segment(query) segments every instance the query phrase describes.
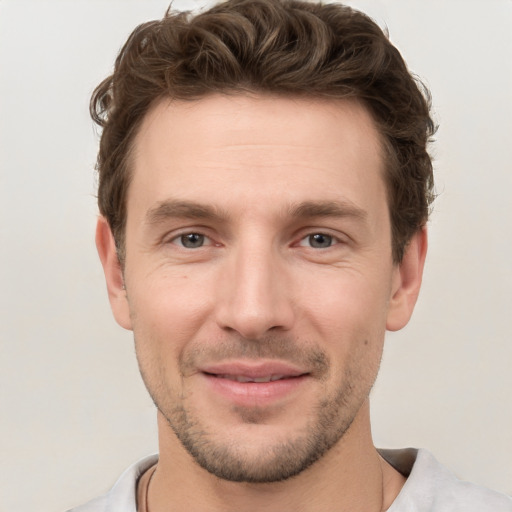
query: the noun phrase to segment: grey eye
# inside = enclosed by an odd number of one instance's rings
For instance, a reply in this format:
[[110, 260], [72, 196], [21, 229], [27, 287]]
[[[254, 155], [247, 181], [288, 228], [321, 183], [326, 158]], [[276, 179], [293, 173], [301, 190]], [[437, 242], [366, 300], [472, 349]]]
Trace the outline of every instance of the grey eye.
[[194, 248], [198, 248], [203, 246], [205, 241], [205, 236], [197, 233], [189, 233], [179, 237], [180, 244], [184, 247], [193, 249]]
[[333, 243], [333, 238], [332, 236], [320, 233], [312, 234], [307, 237], [309, 244], [312, 248], [326, 248], [330, 247]]

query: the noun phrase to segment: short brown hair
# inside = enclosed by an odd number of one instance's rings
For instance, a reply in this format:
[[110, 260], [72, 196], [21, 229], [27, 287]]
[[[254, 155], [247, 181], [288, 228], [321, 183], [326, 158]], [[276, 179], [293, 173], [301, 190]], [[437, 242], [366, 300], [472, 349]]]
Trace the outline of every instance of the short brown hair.
[[394, 262], [401, 262], [407, 242], [427, 221], [433, 196], [432, 162], [426, 148], [435, 130], [430, 114], [430, 97], [428, 91], [408, 70], [399, 52], [371, 18], [346, 6], [294, 0], [227, 0], [199, 14], [167, 12], [163, 19], [142, 24], [134, 30], [117, 57], [114, 72], [97, 87], [91, 99], [90, 109], [93, 120], [103, 128], [97, 163], [99, 175], [98, 200], [100, 212], [107, 220], [113, 232], [121, 262], [124, 258], [124, 235], [126, 219], [126, 198], [130, 180], [129, 155], [138, 129], [151, 104], [164, 97], [183, 100], [200, 98], [212, 93], [264, 93], [335, 99], [356, 98], [369, 110], [381, 134], [386, 157], [386, 183], [392, 230]]

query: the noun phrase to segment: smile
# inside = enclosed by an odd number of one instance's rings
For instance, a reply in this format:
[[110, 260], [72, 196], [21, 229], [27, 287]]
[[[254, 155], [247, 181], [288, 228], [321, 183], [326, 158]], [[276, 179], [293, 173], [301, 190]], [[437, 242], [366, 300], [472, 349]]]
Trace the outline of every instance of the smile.
[[225, 379], [242, 383], [266, 383], [284, 379], [289, 378], [294, 378], [294, 376], [278, 375], [272, 375], [257, 377], [250, 377], [241, 375], [219, 374], [213, 374], [212, 376], [219, 378]]
[[283, 403], [298, 397], [306, 384], [310, 380], [311, 374], [304, 368], [299, 368], [285, 362], [272, 361], [258, 362], [237, 361], [221, 363], [201, 368], [200, 374], [206, 387], [207, 393], [211, 393], [211, 397], [232, 405], [251, 408], [256, 406], [263, 407], [278, 403]]

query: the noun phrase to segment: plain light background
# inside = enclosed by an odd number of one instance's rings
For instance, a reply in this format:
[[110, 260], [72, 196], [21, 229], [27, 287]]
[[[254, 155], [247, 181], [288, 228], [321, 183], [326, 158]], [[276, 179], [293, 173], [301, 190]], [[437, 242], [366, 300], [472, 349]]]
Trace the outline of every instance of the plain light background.
[[[98, 140], [88, 115], [88, 99], [95, 85], [110, 72], [116, 53], [136, 23], [163, 16], [168, 0], [110, 1], [0, 0], [0, 510], [12, 512], [65, 510], [107, 490], [126, 466], [156, 449], [155, 411], [138, 374], [131, 335], [112, 320], [93, 240], [96, 216], [94, 163]], [[512, 494], [512, 64], [512, 1], [506, 0], [471, 1], [467, 0], [370, 0], [349, 2], [367, 12], [390, 31], [391, 40], [400, 48], [411, 69], [423, 78], [432, 89], [439, 132], [434, 150], [438, 197], [430, 227], [430, 248], [422, 292], [412, 323], [402, 332], [388, 336], [381, 373], [373, 393], [372, 412], [375, 443], [383, 447], [425, 446], [461, 477]], [[175, 0], [175, 8], [192, 7], [202, 2]]]

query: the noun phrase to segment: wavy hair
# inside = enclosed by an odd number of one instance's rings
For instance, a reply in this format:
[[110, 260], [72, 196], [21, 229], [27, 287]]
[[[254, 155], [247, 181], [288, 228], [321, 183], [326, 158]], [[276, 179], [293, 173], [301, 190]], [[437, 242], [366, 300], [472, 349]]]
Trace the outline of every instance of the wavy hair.
[[427, 148], [436, 129], [430, 115], [430, 93], [409, 71], [399, 52], [373, 20], [364, 14], [338, 3], [325, 4], [298, 0], [227, 0], [199, 14], [167, 11], [163, 19], [140, 24], [132, 33], [118, 55], [113, 73], [97, 86], [91, 98], [90, 109], [92, 118], [102, 129], [97, 165], [99, 175], [98, 200], [100, 213], [107, 219], [113, 233], [121, 263], [124, 259], [124, 239], [127, 191], [130, 183], [130, 153], [138, 128], [151, 105], [163, 97], [182, 100], [194, 100], [213, 93], [259, 93], [335, 99], [354, 98], [362, 102], [371, 114], [382, 137], [385, 156], [385, 178], [391, 222], [394, 262], [401, 262], [408, 240], [426, 223], [434, 195], [432, 164]]

